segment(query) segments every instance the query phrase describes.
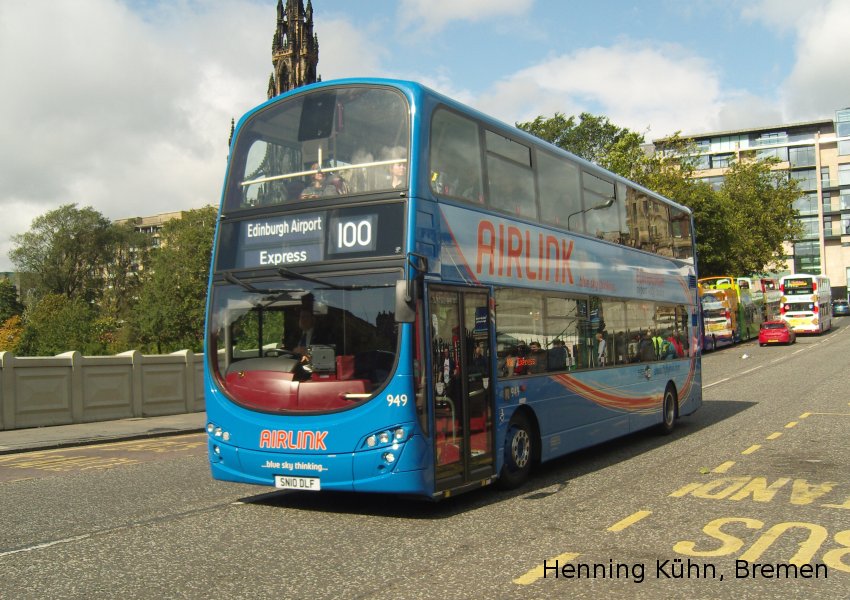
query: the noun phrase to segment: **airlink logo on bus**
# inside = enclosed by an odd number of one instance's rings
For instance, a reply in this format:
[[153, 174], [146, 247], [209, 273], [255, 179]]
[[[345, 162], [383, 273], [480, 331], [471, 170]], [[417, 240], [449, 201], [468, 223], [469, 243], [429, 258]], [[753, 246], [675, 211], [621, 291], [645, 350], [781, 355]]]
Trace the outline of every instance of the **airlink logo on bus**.
[[528, 229], [522, 230], [518, 227], [499, 223], [498, 228], [489, 220], [481, 220], [478, 225], [476, 272], [480, 275], [485, 268], [485, 260], [488, 275], [493, 275], [549, 281], [574, 283], [570, 263], [574, 242], [551, 234], [535, 233]]
[[262, 430], [260, 434], [259, 448], [301, 450], [327, 450], [325, 441], [328, 431], [303, 431], [281, 430]]

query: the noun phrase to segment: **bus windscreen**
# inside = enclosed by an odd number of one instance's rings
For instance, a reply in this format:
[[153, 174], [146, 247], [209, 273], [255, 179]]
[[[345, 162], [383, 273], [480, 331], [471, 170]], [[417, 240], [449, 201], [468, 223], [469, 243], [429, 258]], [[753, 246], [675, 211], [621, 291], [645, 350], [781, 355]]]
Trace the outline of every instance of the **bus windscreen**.
[[407, 168], [409, 137], [409, 110], [405, 98], [396, 91], [378, 86], [362, 86], [339, 89], [325, 89], [297, 97], [288, 102], [259, 109], [245, 126], [240, 128], [231, 159], [229, 183], [225, 192], [224, 207], [226, 211], [289, 205], [298, 202], [408, 188]]

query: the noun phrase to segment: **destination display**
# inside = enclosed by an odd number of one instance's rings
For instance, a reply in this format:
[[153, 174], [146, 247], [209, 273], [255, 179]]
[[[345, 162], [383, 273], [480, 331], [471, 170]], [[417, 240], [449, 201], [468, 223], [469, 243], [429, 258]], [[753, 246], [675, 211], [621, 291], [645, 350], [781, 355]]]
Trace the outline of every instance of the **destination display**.
[[784, 284], [786, 293], [789, 294], [802, 294], [807, 293], [811, 294], [813, 290], [812, 280], [807, 278], [792, 279], [790, 278], [785, 280]]
[[286, 267], [337, 259], [400, 255], [403, 249], [404, 204], [394, 204], [360, 207], [351, 207], [283, 215], [255, 217], [235, 222], [223, 223], [220, 233], [221, 248], [217, 260], [218, 270], [273, 267]]

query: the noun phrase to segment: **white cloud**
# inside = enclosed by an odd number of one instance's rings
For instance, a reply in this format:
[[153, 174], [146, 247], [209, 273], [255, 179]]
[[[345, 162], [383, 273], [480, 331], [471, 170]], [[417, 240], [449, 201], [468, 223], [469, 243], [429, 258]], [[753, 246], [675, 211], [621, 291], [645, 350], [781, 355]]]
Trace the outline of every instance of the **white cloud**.
[[356, 27], [349, 21], [337, 18], [329, 18], [315, 24], [314, 30], [319, 37], [320, 55], [318, 71], [324, 80], [346, 77], [364, 77], [385, 76], [386, 72], [381, 65], [389, 50], [381, 43], [384, 41], [380, 34], [370, 28], [364, 29]]
[[761, 22], [793, 37], [788, 44], [793, 44], [795, 61], [790, 71], [777, 87], [778, 98], [769, 101], [781, 110], [782, 116], [773, 123], [795, 122], [832, 117], [836, 109], [844, 108], [850, 104], [850, 79], [844, 75], [850, 71], [850, 55], [845, 50], [846, 29], [850, 21], [850, 4], [845, 0], [810, 0], [804, 3], [793, 0], [762, 0], [745, 4], [740, 12], [744, 18]]
[[539, 115], [551, 116], [555, 111], [570, 115], [584, 111], [607, 116], [614, 124], [640, 132], [649, 131], [649, 137], [655, 138], [670, 134], [682, 128], [683, 124], [695, 130], [710, 128], [716, 124], [721, 102], [721, 93], [718, 74], [710, 63], [675, 46], [632, 42], [623, 42], [613, 46], [582, 49], [571, 54], [553, 57], [501, 80], [479, 99], [477, 106], [509, 122], [531, 120]]
[[432, 34], [442, 29], [452, 21], [465, 21], [476, 22], [503, 15], [520, 16], [528, 14], [535, 0], [401, 0], [398, 10], [398, 14], [401, 28], [405, 30], [410, 29], [423, 34]]
[[791, 120], [798, 121], [823, 118], [832, 118], [835, 110], [850, 106], [850, 78], [846, 77], [850, 70], [850, 54], [846, 52], [847, 27], [850, 22], [850, 3], [843, 1], [834, 1], [817, 10], [813, 10], [798, 24], [796, 50], [796, 61], [789, 75], [783, 84], [784, 107]]
[[840, 41], [850, 20], [850, 3], [843, 0], [816, 0], [802, 5], [792, 0], [764, 0], [740, 5], [741, 14], [745, 19], [762, 22], [777, 32], [786, 34], [795, 51], [796, 61], [790, 73], [777, 73], [777, 86], [765, 96], [724, 85], [721, 69], [709, 59], [678, 46], [647, 41], [622, 41], [610, 46], [579, 49], [569, 54], [557, 55], [503, 78], [475, 100], [474, 105], [511, 123], [531, 120], [539, 115], [550, 116], [556, 111], [572, 116], [584, 111], [607, 116], [614, 124], [647, 134], [647, 139], [656, 139], [681, 130], [684, 134], [737, 129], [830, 117], [835, 109], [850, 106], [850, 79], [840, 75], [850, 71], [850, 55], [842, 51]]
[[717, 119], [717, 125], [711, 131], [724, 131], [748, 129], [763, 126], [772, 126], [784, 122], [782, 111], [776, 98], [764, 98], [742, 91], [728, 94], [719, 108]]
[[812, 11], [821, 9], [833, 0], [808, 0], [804, 3], [797, 0], [744, 0], [739, 2], [741, 16], [745, 19], [762, 22], [769, 27], [777, 29], [782, 32], [790, 32], [796, 30]]
[[257, 38], [272, 39], [274, 9], [249, 2], [157, 4], [141, 16], [116, 0], [82, 0], [74, 3], [37, 0], [30, 2], [6, 2], [0, 5], [0, 78], [5, 92], [0, 95], [0, 139], [0, 204], [5, 216], [0, 225], [0, 271], [12, 268], [7, 258], [10, 236], [27, 231], [33, 218], [66, 203], [91, 206], [111, 219], [217, 204], [225, 167], [230, 120], [264, 99], [271, 66], [269, 43], [257, 44]]

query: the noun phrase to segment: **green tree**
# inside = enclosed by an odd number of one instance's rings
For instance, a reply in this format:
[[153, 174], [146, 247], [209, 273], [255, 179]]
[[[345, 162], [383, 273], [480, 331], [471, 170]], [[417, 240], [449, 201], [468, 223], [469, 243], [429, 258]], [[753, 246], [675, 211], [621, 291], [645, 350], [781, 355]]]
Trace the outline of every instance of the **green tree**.
[[59, 294], [45, 294], [33, 305], [28, 307], [24, 314], [24, 330], [18, 345], [18, 353], [28, 356], [51, 356], [73, 350], [78, 350], [85, 354], [98, 354], [99, 344], [92, 342], [91, 330], [95, 312], [91, 305], [81, 298], [72, 298]]
[[173, 351], [186, 348], [200, 352], [203, 345], [203, 328], [207, 281], [217, 212], [215, 206], [185, 212], [182, 218], [169, 221], [164, 225], [161, 234], [161, 247], [152, 251], [143, 274], [143, 282], [134, 324], [143, 343], [158, 353]]
[[134, 311], [141, 292], [142, 280], [140, 267], [148, 262], [151, 240], [147, 234], [137, 231], [132, 223], [113, 224], [108, 232], [106, 252], [108, 258], [104, 266], [103, 275], [104, 284], [102, 301], [100, 305], [100, 312], [103, 318], [114, 320], [114, 329], [121, 328]]
[[17, 288], [9, 278], [4, 278], [0, 280], [0, 323], [4, 323], [13, 316], [22, 314], [24, 309], [23, 304], [19, 301]]
[[[780, 269], [783, 252], [783, 243], [791, 241], [802, 233], [802, 229], [796, 217], [797, 212], [792, 203], [801, 196], [796, 180], [787, 177], [787, 172], [771, 170], [772, 161], [743, 160], [734, 163], [725, 175], [724, 183], [719, 192], [720, 202], [726, 205], [731, 216], [727, 223], [731, 238], [736, 241], [727, 258], [726, 273], [747, 274]], [[724, 273], [712, 272], [708, 275], [718, 275]]]
[[29, 232], [12, 236], [13, 248], [9, 254], [12, 263], [29, 278], [29, 284], [39, 296], [46, 294], [61, 294], [68, 298], [81, 297], [88, 301], [98, 298], [102, 287], [102, 273], [107, 261], [110, 223], [102, 214], [89, 207], [78, 209], [76, 204], [67, 204], [33, 219]]
[[[638, 151], [644, 136], [612, 124], [607, 117], [594, 115], [584, 112], [577, 119], [573, 116], [566, 117], [561, 113], [557, 113], [551, 118], [538, 117], [530, 122], [516, 124], [517, 127], [591, 162], [593, 162], [620, 174], [624, 174], [618, 166], [608, 162], [622, 157], [622, 152], [634, 148], [636, 143]], [[620, 154], [615, 155], [611, 150], [619, 147]]]

